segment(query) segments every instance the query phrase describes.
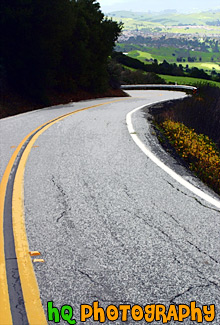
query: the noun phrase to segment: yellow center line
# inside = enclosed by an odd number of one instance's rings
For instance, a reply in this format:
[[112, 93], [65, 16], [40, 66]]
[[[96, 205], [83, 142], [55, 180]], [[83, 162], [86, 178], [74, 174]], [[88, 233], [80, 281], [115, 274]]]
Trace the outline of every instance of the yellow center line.
[[0, 304], [1, 308], [0, 319], [0, 324], [12, 325], [12, 319], [9, 299], [4, 248], [4, 231], [3, 227], [4, 213], [4, 205], [7, 185], [11, 170], [18, 154], [20, 150], [30, 136], [37, 132], [32, 138], [25, 149], [22, 156], [16, 173], [13, 190], [12, 207], [12, 219], [16, 254], [22, 290], [29, 324], [47, 324], [40, 298], [39, 290], [33, 267], [32, 261], [29, 252], [29, 247], [25, 227], [23, 182], [24, 178], [24, 173], [26, 162], [32, 147], [39, 136], [54, 124], [69, 116], [89, 109], [106, 105], [131, 98], [124, 98], [107, 102], [83, 108], [61, 116], [57, 118], [49, 121], [43, 124], [31, 132], [23, 139], [14, 152], [5, 170], [0, 186], [0, 294]]

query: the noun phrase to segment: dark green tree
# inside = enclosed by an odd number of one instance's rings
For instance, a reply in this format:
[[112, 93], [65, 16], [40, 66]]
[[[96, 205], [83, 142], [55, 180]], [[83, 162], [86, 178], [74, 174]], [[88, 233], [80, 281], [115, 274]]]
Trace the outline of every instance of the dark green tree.
[[57, 74], [61, 69], [65, 48], [70, 46], [74, 24], [74, 17], [71, 4], [69, 0], [18, 0], [4, 1], [1, 7], [1, 27], [3, 44], [2, 57], [7, 76], [7, 80], [12, 88], [21, 93], [31, 97], [39, 101], [45, 101], [47, 91], [56, 85], [60, 77]]
[[111, 53], [115, 43], [121, 31], [122, 26], [105, 17], [104, 16], [100, 9], [100, 5], [94, 0], [78, 0], [76, 4], [76, 27], [73, 34], [74, 49], [73, 56], [73, 78], [78, 81], [79, 86], [87, 90], [91, 90], [96, 92], [105, 90], [108, 86], [107, 64], [107, 60]]
[[91, 91], [102, 91], [108, 87], [107, 60], [121, 31], [121, 25], [109, 19], [105, 18], [100, 9], [100, 4], [93, 0], [2, 0], [0, 10], [1, 21], [0, 28], [2, 35], [2, 43], [3, 45], [0, 60], [2, 63], [1, 71], [4, 71], [5, 77], [11, 88], [24, 95], [45, 103], [48, 95], [52, 90], [61, 91], [75, 91], [82, 88]]
[[27, 80], [28, 70], [29, 66], [29, 62], [27, 62], [31, 41], [31, 20], [33, 8], [32, 7], [32, 0], [2, 0], [0, 10], [0, 26], [2, 45], [1, 53], [2, 61], [8, 83], [13, 87], [18, 90], [22, 90], [26, 91], [30, 80]]

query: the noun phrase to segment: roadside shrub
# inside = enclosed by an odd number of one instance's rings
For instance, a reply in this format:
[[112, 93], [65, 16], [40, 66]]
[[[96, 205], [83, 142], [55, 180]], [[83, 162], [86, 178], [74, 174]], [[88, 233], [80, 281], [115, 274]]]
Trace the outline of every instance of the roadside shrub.
[[164, 84], [165, 82], [164, 80], [155, 74], [156, 73], [150, 72], [146, 73], [140, 70], [133, 71], [126, 69], [124, 69], [121, 74], [121, 83], [124, 84]]
[[152, 110], [155, 120], [158, 124], [168, 119], [185, 124], [187, 127], [192, 128], [199, 134], [206, 134], [210, 138], [217, 144], [220, 150], [220, 90], [218, 87], [214, 87], [207, 85], [198, 85], [198, 90], [197, 94], [183, 99], [170, 104], [164, 104], [164, 107], [160, 110], [156, 110], [156, 113]]
[[198, 177], [213, 189], [216, 193], [220, 194], [220, 153], [215, 143], [210, 140], [208, 136], [201, 134], [197, 134], [194, 129], [189, 128], [182, 123], [170, 120], [166, 120], [160, 124], [165, 136], [173, 146], [178, 154], [189, 164], [190, 169], [196, 173]]

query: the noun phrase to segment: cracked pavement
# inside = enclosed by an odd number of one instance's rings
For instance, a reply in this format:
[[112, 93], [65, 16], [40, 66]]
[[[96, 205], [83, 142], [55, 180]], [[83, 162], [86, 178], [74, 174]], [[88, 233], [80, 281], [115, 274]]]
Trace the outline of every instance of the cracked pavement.
[[[48, 301], [53, 301], [56, 308], [68, 303], [74, 310], [74, 319], [80, 324], [80, 305], [99, 300], [101, 306], [105, 308], [110, 304], [138, 304], [142, 306], [149, 304], [188, 304], [192, 301], [197, 301], [197, 306], [216, 304], [216, 317], [212, 324], [220, 324], [220, 216], [219, 211], [187, 190], [158, 167], [140, 151], [129, 135], [125, 121], [126, 114], [136, 107], [155, 101], [182, 97], [184, 93], [168, 91], [129, 91], [133, 98], [78, 113], [65, 119], [51, 127], [39, 137], [35, 144], [39, 146], [31, 151], [26, 167], [24, 184], [26, 223], [27, 233], [31, 250], [39, 250], [45, 260], [45, 264], [34, 264], [36, 274], [45, 311]], [[183, 167], [176, 166], [176, 161], [159, 147], [143, 111], [134, 114], [134, 128], [141, 140], [150, 146], [153, 142], [152, 150], [158, 153], [159, 157], [175, 169], [181, 168], [181, 174], [206, 192], [211, 193], [201, 182]], [[39, 111], [18, 117], [18, 123], [26, 123], [28, 128], [43, 117], [48, 119], [52, 116], [105, 101], [94, 100], [85, 102], [75, 103], [69, 106]], [[10, 131], [9, 120], [4, 120], [5, 134]], [[91, 319], [86, 322], [91, 325], [96, 323]], [[130, 318], [126, 324], [136, 324]], [[119, 320], [108, 324], [123, 324]], [[183, 324], [192, 324], [187, 318]], [[15, 124], [16, 117], [10, 121]], [[60, 324], [68, 324], [62, 320]], [[147, 324], [143, 320], [139, 324]]]

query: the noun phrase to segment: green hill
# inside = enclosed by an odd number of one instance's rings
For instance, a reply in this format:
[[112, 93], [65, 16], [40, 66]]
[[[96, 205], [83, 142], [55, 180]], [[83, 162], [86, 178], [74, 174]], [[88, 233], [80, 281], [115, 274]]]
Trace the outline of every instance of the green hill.
[[187, 33], [185, 34], [194, 33], [220, 34], [220, 13], [219, 9], [214, 11], [209, 11], [197, 13], [183, 14], [168, 11], [164, 12], [156, 13], [143, 13], [127, 11], [117, 11], [108, 13], [107, 16], [112, 17], [115, 21], [123, 21], [125, 30], [148, 30], [161, 32], [168, 31], [171, 33]]

